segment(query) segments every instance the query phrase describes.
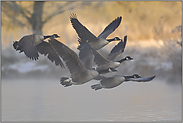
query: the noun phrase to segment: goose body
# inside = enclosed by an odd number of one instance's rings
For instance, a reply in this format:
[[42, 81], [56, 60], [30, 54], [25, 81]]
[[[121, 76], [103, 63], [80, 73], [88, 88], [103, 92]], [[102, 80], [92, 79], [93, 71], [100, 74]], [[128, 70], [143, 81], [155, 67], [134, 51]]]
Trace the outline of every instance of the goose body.
[[[45, 41], [43, 40], [47, 38], [46, 37], [42, 35], [39, 35], [33, 34], [33, 36], [32, 36], [34, 41], [34, 45], [36, 46], [42, 42], [43, 41]], [[25, 37], [30, 37], [31, 35], [29, 35]], [[50, 37], [51, 37], [51, 36], [50, 35]]]
[[130, 81], [139, 82], [148, 82], [154, 79], [156, 77], [154, 76], [146, 78], [142, 78], [137, 74], [135, 74], [131, 76], [123, 76], [115, 75], [111, 77], [103, 77], [99, 84], [92, 85], [91, 88], [95, 90], [98, 90], [103, 88], [108, 89], [110, 89], [118, 86], [124, 82]]
[[71, 14], [70, 16], [70, 20], [73, 27], [77, 33], [79, 37], [80, 38], [81, 38], [80, 42], [79, 40], [80, 46], [78, 46], [78, 49], [82, 47], [85, 43], [87, 39], [88, 41], [88, 42], [91, 46], [93, 48], [96, 50], [100, 49], [106, 45], [110, 42], [115, 41], [117, 41], [122, 40], [118, 37], [115, 37], [111, 39], [106, 39], [108, 35], [109, 35], [118, 27], [121, 22], [122, 17], [121, 16], [116, 19], [109, 24], [98, 37], [97, 37], [89, 31], [86, 27], [81, 24], [77, 18], [76, 14]]
[[120, 66], [120, 63], [119, 62], [109, 61], [109, 62], [105, 64], [100, 65], [95, 69], [101, 74], [106, 72], [104, 71], [108, 72], [113, 71], [114, 72], [116, 68]]
[[86, 69], [79, 58], [75, 52], [68, 47], [62, 43], [53, 38], [52, 37], [49, 41], [52, 47], [59, 56], [63, 59], [71, 74], [71, 77], [62, 77], [61, 80], [61, 84], [65, 86], [65, 87], [73, 85], [80, 85], [85, 83], [91, 80], [99, 75], [99, 73], [98, 72], [94, 70], [90, 70]]
[[55, 38], [60, 37], [56, 34], [46, 36], [35, 34], [31, 34], [33, 35], [26, 35], [22, 37], [19, 41], [15, 41], [13, 44], [14, 49], [21, 52], [24, 52], [26, 56], [33, 60], [37, 60], [39, 56], [38, 51], [41, 55], [42, 54], [46, 56], [48, 54], [47, 58], [51, 61], [56, 63], [54, 64], [57, 65], [61, 65], [59, 66], [64, 67], [63, 63], [62, 62], [56, 53], [52, 48], [49, 43], [44, 41], [44, 39], [52, 37]]

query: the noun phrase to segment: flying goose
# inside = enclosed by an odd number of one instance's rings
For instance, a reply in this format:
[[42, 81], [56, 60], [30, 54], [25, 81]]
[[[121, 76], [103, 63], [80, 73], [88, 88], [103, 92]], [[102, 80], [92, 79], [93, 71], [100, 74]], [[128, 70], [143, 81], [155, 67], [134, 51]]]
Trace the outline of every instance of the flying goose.
[[33, 35], [26, 35], [22, 37], [19, 41], [15, 41], [13, 44], [14, 49], [17, 51], [17, 50], [21, 52], [18, 53], [24, 52], [26, 56], [33, 60], [37, 60], [39, 56], [38, 51], [41, 55], [42, 54], [46, 56], [48, 54], [47, 58], [53, 62], [55, 61], [55, 65], [59, 65], [64, 68], [64, 65], [57, 54], [56, 53], [52, 48], [49, 43], [44, 41], [44, 39], [50, 38], [51, 37], [56, 38], [60, 37], [56, 34], [50, 35], [45, 36], [36, 34], [31, 34]]
[[62, 43], [53, 38], [50, 38], [49, 42], [56, 53], [63, 59], [71, 74], [71, 76], [70, 78], [66, 77], [62, 77], [61, 79], [61, 83], [60, 84], [64, 85], [64, 87], [70, 86], [73, 85], [80, 85], [85, 83], [91, 80], [99, 75], [99, 73], [97, 71], [93, 70], [89, 70], [84, 67], [81, 61], [76, 53], [68, 47]]
[[97, 71], [100, 73], [98, 74], [107, 73], [111, 71], [115, 72], [118, 70], [114, 70], [118, 67], [119, 67], [122, 62], [130, 60], [132, 60], [134, 59], [129, 56], [126, 56], [126, 57], [120, 60], [116, 61], [109, 60], [104, 57], [94, 49], [90, 46], [91, 49], [95, 57], [94, 56], [94, 61], [97, 65], [96, 71]]
[[95, 90], [101, 89], [103, 88], [108, 89], [113, 88], [120, 85], [122, 83], [127, 81], [142, 82], [146, 82], [150, 81], [156, 77], [154, 76], [146, 78], [142, 78], [137, 74], [135, 74], [131, 76], [123, 76], [115, 75], [111, 77], [104, 77], [103, 75], [102, 79], [99, 84], [92, 85], [91, 88]]
[[118, 27], [121, 22], [122, 16], [118, 17], [109, 24], [97, 38], [94, 34], [93, 34], [84, 26], [78, 21], [76, 14], [71, 14], [70, 16], [70, 20], [72, 24], [73, 27], [77, 33], [79, 37], [80, 39], [81, 37], [81, 42], [79, 42], [80, 44], [78, 47], [78, 49], [82, 47], [85, 43], [86, 40], [88, 40], [88, 43], [96, 50], [97, 50], [103, 47], [109, 43], [109, 42], [113, 41], [117, 41], [122, 40], [118, 37], [115, 37], [111, 39], [106, 39], [108, 35], [109, 35]]

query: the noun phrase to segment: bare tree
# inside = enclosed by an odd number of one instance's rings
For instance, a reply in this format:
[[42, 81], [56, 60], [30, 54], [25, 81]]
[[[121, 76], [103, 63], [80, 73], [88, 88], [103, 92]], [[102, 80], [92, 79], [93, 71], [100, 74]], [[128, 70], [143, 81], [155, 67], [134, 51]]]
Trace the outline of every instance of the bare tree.
[[[42, 34], [42, 30], [45, 23], [46, 23], [55, 16], [64, 12], [67, 10], [70, 10], [76, 7], [77, 4], [73, 4], [76, 2], [66, 1], [68, 2], [63, 2], [60, 4], [56, 6], [56, 10], [47, 15], [43, 18], [43, 14], [44, 14], [43, 8], [46, 2], [47, 1], [34, 1], [33, 4], [33, 8], [34, 9], [30, 10], [31, 4], [29, 8], [28, 6], [27, 8], [22, 5], [22, 1], [3, 1], [2, 4], [2, 11], [10, 20], [10, 22], [16, 24], [20, 26], [27, 26], [27, 22], [26, 24], [24, 20], [26, 20], [31, 27], [33, 33]], [[20, 16], [24, 18], [23, 19], [19, 19]]]

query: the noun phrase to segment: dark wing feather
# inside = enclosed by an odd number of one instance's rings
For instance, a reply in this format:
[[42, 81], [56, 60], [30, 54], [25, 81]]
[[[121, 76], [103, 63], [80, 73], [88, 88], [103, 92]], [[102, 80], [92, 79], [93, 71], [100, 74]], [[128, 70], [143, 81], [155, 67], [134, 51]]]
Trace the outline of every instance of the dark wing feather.
[[39, 56], [37, 50], [37, 49], [34, 44], [34, 41], [32, 36], [26, 36], [22, 37], [18, 43], [20, 47], [21, 48], [23, 49], [19, 51], [24, 51], [25, 55], [31, 59], [33, 60], [37, 60]]
[[92, 69], [93, 62], [94, 58], [94, 55], [88, 43], [86, 43], [82, 46], [83, 47], [78, 50], [80, 50], [79, 55], [79, 57], [85, 67], [86, 68], [90, 70]]
[[73, 28], [74, 28], [78, 35], [82, 40], [81, 41], [83, 42], [79, 42], [81, 46], [82, 45], [86, 42], [87, 39], [89, 41], [87, 42], [97, 41], [98, 40], [96, 36], [92, 34], [89, 30], [78, 21], [76, 14], [71, 14], [70, 16], [70, 20], [72, 24]]
[[56, 53], [63, 59], [71, 74], [71, 76], [75, 76], [75, 74], [77, 74], [79, 72], [85, 72], [86, 70], [82, 64], [79, 58], [75, 52], [68, 47], [62, 43], [53, 38], [52, 37], [49, 41], [49, 42]]
[[118, 56], [123, 53], [126, 45], [127, 37], [126, 35], [124, 38], [124, 43], [122, 39], [114, 48], [113, 46], [113, 48], [108, 56], [108, 58], [106, 59], [113, 60], [117, 59]]
[[116, 28], [120, 25], [122, 17], [121, 16], [117, 18], [110, 23], [98, 37], [99, 38], [101, 38], [106, 39], [108, 35], [109, 35], [114, 31], [115, 31]]
[[154, 76], [147, 78], [129, 78], [129, 81], [142, 82], [147, 82], [152, 80], [156, 77]]
[[39, 53], [46, 56], [47, 54], [48, 56], [47, 57], [50, 61], [54, 62], [55, 60], [55, 64], [56, 66], [59, 65], [63, 68], [64, 68], [64, 64], [63, 63], [57, 54], [52, 48], [50, 44], [47, 42], [44, 41], [42, 42], [36, 46]]

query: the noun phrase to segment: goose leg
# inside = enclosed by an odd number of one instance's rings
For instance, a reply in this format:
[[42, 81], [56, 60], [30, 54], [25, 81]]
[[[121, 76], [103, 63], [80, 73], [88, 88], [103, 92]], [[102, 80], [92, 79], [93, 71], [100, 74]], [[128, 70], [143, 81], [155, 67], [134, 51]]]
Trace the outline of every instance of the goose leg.
[[94, 84], [96, 85], [92, 85], [91, 88], [95, 90], [95, 91], [101, 89], [102, 89], [102, 88], [101, 84]]

